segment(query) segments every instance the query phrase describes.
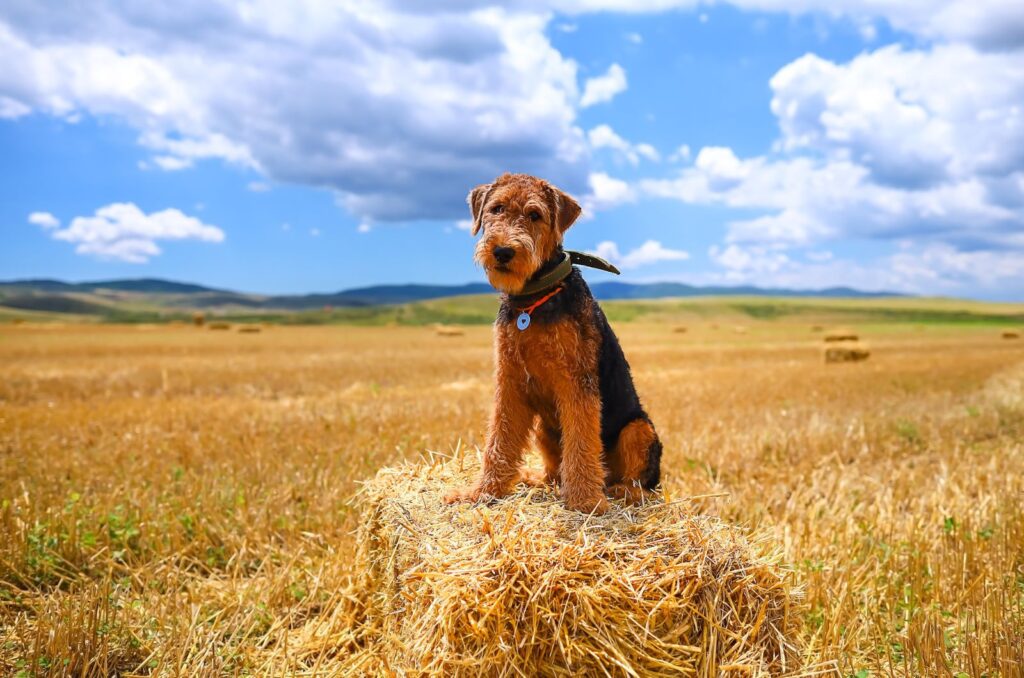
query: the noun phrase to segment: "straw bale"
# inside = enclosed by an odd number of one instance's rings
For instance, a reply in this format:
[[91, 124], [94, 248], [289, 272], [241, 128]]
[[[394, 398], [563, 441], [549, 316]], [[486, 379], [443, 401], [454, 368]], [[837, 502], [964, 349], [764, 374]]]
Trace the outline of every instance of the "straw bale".
[[464, 333], [463, 329], [457, 327], [442, 325], [435, 325], [435, 331], [438, 336], [451, 337], [462, 336]]
[[257, 333], [261, 332], [261, 327], [254, 325], [244, 325], [240, 327], [236, 330], [240, 333]]
[[859, 337], [857, 333], [849, 329], [833, 329], [826, 333], [824, 337], [824, 342], [837, 342], [858, 341]]
[[630, 507], [616, 505], [603, 517], [588, 516], [565, 508], [554, 489], [521, 489], [517, 494], [489, 505], [443, 505], [443, 491], [470, 479], [476, 473], [457, 459], [431, 465], [407, 465], [383, 470], [361, 490], [360, 564], [366, 577], [365, 646], [349, 656], [349, 670], [370, 674], [460, 676], [622, 675], [637, 676], [761, 676], [798, 670], [800, 652], [796, 646], [799, 610], [789, 576], [769, 544], [713, 517], [693, 514], [689, 498]]
[[206, 326], [211, 330], [229, 330], [231, 327], [230, 323], [224, 322], [212, 322]]
[[1002, 332], [1002, 339], [1017, 339], [1020, 337], [1020, 333], [1016, 331], [1012, 330], [1006, 330]]
[[683, 334], [681, 333], [686, 333], [689, 329], [685, 326], [677, 326], [673, 328], [673, 332]]
[[868, 359], [870, 355], [870, 348], [862, 342], [850, 341], [831, 344], [824, 350], [825, 363], [861, 362]]

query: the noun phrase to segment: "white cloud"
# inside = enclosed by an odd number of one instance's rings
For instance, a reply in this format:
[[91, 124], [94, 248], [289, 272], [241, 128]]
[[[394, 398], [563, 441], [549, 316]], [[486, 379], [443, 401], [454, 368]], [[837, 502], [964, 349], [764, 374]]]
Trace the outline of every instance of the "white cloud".
[[850, 286], [869, 291], [893, 291], [927, 294], [955, 294], [968, 287], [986, 295], [1006, 296], [1005, 281], [1024, 278], [1024, 253], [987, 251], [964, 252], [947, 245], [935, 244], [922, 248], [903, 242], [895, 253], [857, 262], [842, 258], [816, 256], [815, 251], [806, 251], [802, 260], [795, 252], [768, 246], [732, 244], [724, 247], [714, 246], [709, 250], [709, 257], [720, 267], [720, 271], [698, 277], [701, 283], [747, 284], [805, 290], [841, 286]]
[[589, 181], [590, 190], [579, 199], [585, 217], [592, 217], [596, 212], [613, 208], [623, 204], [635, 201], [637, 197], [635, 190], [626, 182], [600, 172], [590, 174]]
[[312, 237], [318, 237], [322, 234], [321, 233], [320, 229], [316, 228], [311, 228], [309, 231], [309, 235]]
[[365, 222], [361, 222], [357, 228], [357, 232], [362, 234], [369, 233], [372, 229], [372, 224]]
[[247, 190], [258, 193], [267, 192], [271, 190], [270, 186], [267, 182], [257, 181], [252, 181], [247, 184]]
[[37, 225], [47, 230], [58, 228], [60, 225], [60, 221], [55, 216], [48, 212], [32, 212], [28, 217], [28, 222], [32, 224]]
[[618, 245], [611, 241], [605, 241], [598, 244], [594, 252], [598, 256], [606, 259], [622, 269], [633, 269], [663, 261], [679, 261], [689, 259], [689, 254], [685, 251], [666, 248], [659, 242], [654, 240], [648, 240], [639, 247], [625, 254], [621, 254]]
[[636, 45], [643, 44], [644, 40], [642, 35], [638, 33], [634, 32], [630, 32], [625, 35], [626, 40]]
[[906, 51], [895, 45], [862, 55], [842, 66], [809, 54], [782, 68], [770, 81], [773, 90], [772, 109], [779, 119], [784, 149], [810, 149], [853, 161], [870, 169], [873, 181], [894, 186], [921, 187], [983, 175], [995, 175], [1024, 169], [1024, 72], [1021, 54], [981, 53], [966, 45], [939, 45], [927, 51]]
[[745, 281], [751, 279], [765, 279], [767, 275], [778, 273], [784, 267], [791, 262], [789, 258], [783, 251], [764, 246], [742, 247], [735, 244], [731, 244], [725, 247], [713, 246], [709, 248], [708, 257], [726, 270], [725, 279], [736, 282]]
[[179, 170], [211, 157], [261, 172], [268, 180], [322, 187], [336, 192], [339, 202], [360, 217], [389, 220], [457, 218], [463, 214], [466, 188], [511, 169], [530, 170], [571, 191], [584, 190], [589, 172], [588, 148], [575, 120], [581, 97], [576, 64], [553, 48], [545, 33], [552, 14], [536, 7], [482, 8], [466, 13], [450, 11], [424, 12], [416, 5], [310, 2], [286, 10], [271, 2], [187, 3], [169, 14], [157, 5], [124, 6], [100, 0], [85, 1], [71, 22], [65, 12], [41, 5], [0, 5], [0, 62], [18, 67], [0, 69], [0, 115], [9, 118], [39, 112], [71, 120], [84, 114], [113, 117], [139, 131], [139, 144], [152, 151], [150, 167]]
[[455, 222], [455, 227], [468, 232], [472, 230], [473, 225], [473, 221], [470, 219], [462, 219]]
[[225, 239], [224, 231], [214, 226], [208, 225], [173, 208], [147, 214], [131, 203], [113, 203], [97, 210], [93, 216], [74, 218], [67, 228], [51, 231], [52, 238], [77, 244], [76, 252], [104, 259], [113, 259], [133, 263], [144, 263], [161, 252], [155, 241], [192, 239], [208, 242], [221, 242]]
[[691, 150], [690, 146], [686, 144], [681, 144], [668, 158], [670, 162], [685, 162], [689, 160], [691, 156]]
[[580, 105], [585, 108], [596, 104], [610, 101], [617, 95], [627, 90], [628, 84], [625, 70], [618, 63], [613, 63], [605, 74], [586, 80], [583, 94], [580, 100]]
[[635, 167], [642, 157], [653, 162], [658, 162], [661, 156], [654, 147], [646, 143], [633, 144], [622, 138], [609, 125], [603, 124], [590, 130], [587, 135], [590, 146], [595, 149], [608, 148], [613, 150]]

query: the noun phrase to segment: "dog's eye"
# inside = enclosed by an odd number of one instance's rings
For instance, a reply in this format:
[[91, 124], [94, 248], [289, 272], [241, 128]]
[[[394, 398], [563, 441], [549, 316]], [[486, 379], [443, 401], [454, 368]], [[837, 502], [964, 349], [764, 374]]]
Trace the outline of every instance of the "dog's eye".
[[537, 211], [533, 211], [529, 213], [529, 217], [532, 221], [536, 222], [537, 221], [541, 218], [541, 216]]
[[495, 205], [495, 206], [490, 209], [492, 210], [490, 210], [492, 214], [500, 214], [504, 212], [504, 206], [502, 205]]

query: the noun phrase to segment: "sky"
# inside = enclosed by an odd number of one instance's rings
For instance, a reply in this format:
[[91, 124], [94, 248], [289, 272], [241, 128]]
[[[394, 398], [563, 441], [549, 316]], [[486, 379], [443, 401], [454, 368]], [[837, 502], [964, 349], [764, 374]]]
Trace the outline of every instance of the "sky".
[[184, 0], [180, 2], [4, 0], [0, 13], [0, 279], [53, 278], [76, 281], [131, 277], [160, 277], [264, 294], [328, 291], [385, 283], [457, 284], [485, 279], [473, 262], [466, 194], [505, 171], [538, 174], [578, 198], [585, 214], [566, 235], [567, 247], [599, 253], [620, 266], [625, 282], [672, 281], [813, 289], [832, 286], [1014, 301], [1024, 301], [1024, 5], [1016, 0], [733, 0], [727, 3], [686, 0], [361, 1]]

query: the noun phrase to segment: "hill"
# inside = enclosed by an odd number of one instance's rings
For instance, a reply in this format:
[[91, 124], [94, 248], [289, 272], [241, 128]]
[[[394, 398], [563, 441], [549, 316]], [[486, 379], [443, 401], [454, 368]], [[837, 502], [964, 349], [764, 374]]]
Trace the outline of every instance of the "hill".
[[[426, 285], [420, 284], [380, 285], [342, 290], [337, 292], [294, 295], [260, 295], [154, 278], [139, 278], [72, 283], [50, 279], [35, 279], [0, 282], [0, 307], [25, 311], [53, 312], [115, 317], [124, 321], [134, 314], [183, 315], [195, 311], [229, 314], [242, 312], [285, 313], [330, 309], [372, 307], [404, 304], [477, 294], [494, 294], [487, 283], [470, 283], [462, 285]], [[897, 296], [891, 293], [871, 293], [848, 288], [834, 288], [810, 291], [783, 289], [764, 289], [752, 286], [703, 287], [674, 282], [637, 284], [603, 280], [592, 285], [595, 296], [602, 300], [632, 300], [715, 296], [883, 298]]]

